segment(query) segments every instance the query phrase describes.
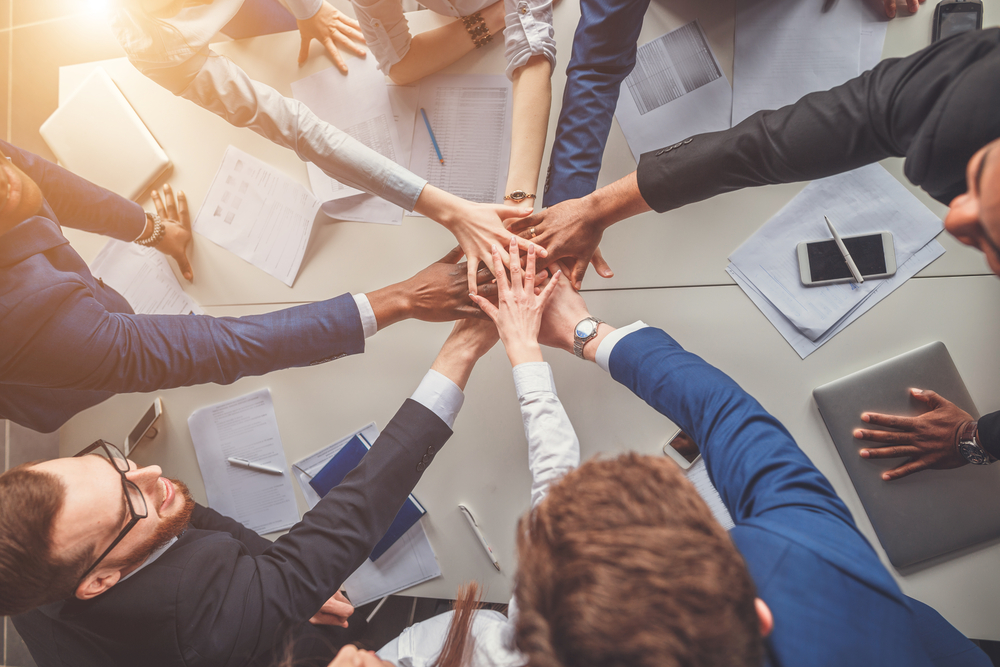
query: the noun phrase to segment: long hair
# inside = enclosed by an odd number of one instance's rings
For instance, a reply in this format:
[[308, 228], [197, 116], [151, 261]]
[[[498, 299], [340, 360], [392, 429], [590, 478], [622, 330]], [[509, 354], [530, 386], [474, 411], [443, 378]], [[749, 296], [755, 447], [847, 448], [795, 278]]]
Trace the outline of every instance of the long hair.
[[481, 590], [477, 582], [470, 582], [460, 588], [454, 606], [454, 616], [448, 634], [438, 657], [431, 667], [464, 667], [469, 664], [474, 648], [475, 639], [472, 635], [472, 625], [475, 615], [481, 604]]

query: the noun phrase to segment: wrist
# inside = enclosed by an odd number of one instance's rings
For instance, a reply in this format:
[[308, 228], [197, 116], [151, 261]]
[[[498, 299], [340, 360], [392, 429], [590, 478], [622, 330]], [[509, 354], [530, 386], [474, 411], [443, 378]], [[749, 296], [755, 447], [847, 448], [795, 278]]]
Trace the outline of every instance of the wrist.
[[592, 362], [596, 361], [596, 357], [597, 351], [600, 346], [602, 341], [612, 332], [617, 329], [603, 322], [598, 325], [597, 331], [597, 335], [586, 343], [583, 348], [584, 359]]
[[407, 289], [407, 281], [394, 284], [366, 294], [374, 314], [377, 326], [377, 330], [381, 330], [395, 323], [413, 316], [410, 300], [411, 291]]
[[459, 226], [462, 220], [466, 217], [463, 213], [465, 201], [428, 183], [423, 188], [414, 207], [414, 211], [431, 219], [454, 233], [454, 229]]
[[512, 367], [525, 363], [544, 361], [540, 345], [536, 342], [526, 342], [514, 343], [505, 346], [508, 358]]

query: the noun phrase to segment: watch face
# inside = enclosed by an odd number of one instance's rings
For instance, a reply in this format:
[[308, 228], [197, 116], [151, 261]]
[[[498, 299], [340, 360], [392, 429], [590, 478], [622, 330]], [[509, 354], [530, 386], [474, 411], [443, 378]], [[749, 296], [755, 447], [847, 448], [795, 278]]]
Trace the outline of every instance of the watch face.
[[961, 453], [968, 462], [975, 465], [984, 465], [988, 463], [989, 459], [982, 450], [971, 441], [960, 441], [959, 445], [959, 449]]
[[510, 199], [517, 202], [524, 200], [527, 196], [526, 192], [522, 190], [516, 190], [510, 193]]
[[576, 337], [583, 339], [593, 335], [596, 329], [597, 325], [592, 319], [587, 319], [582, 321], [576, 326], [575, 333]]

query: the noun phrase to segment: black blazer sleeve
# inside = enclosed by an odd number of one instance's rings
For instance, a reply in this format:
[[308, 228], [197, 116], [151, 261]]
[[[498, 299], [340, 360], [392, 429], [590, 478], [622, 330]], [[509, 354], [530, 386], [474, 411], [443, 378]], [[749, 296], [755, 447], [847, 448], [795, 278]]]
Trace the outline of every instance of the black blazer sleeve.
[[196, 504], [190, 520], [190, 526], [197, 529], [228, 533], [246, 547], [253, 556], [259, 556], [272, 546], [273, 542], [263, 537], [232, 518], [225, 516], [210, 508]]
[[438, 416], [419, 403], [408, 399], [389, 423], [358, 466], [294, 527], [257, 557], [231, 550], [223, 554], [206, 539], [206, 547], [186, 565], [178, 590], [204, 590], [204, 595], [178, 601], [179, 641], [187, 646], [185, 652], [218, 665], [242, 665], [271, 651], [279, 630], [308, 620], [364, 560], [383, 535], [429, 463], [451, 435], [451, 430]]
[[969, 157], [1000, 134], [1000, 29], [967, 32], [934, 44], [906, 58], [886, 60], [860, 76], [830, 90], [810, 94], [793, 104], [774, 111], [760, 111], [729, 130], [699, 135], [669, 147], [642, 154], [637, 171], [638, 187], [647, 204], [660, 212], [745, 187], [810, 180], [843, 172], [892, 156], [906, 156], [905, 173], [910, 180], [944, 203], [965, 192], [964, 170]]

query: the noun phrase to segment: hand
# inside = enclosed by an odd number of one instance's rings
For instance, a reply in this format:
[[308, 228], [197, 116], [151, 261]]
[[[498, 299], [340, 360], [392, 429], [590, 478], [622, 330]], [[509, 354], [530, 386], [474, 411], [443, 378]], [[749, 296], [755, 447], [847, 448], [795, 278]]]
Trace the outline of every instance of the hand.
[[336, 66], [343, 74], [347, 74], [348, 68], [338, 50], [337, 44], [361, 58], [366, 57], [366, 51], [352, 41], [365, 42], [358, 21], [349, 17], [333, 7], [324, 0], [319, 11], [311, 18], [296, 21], [301, 35], [301, 44], [298, 63], [301, 67], [307, 60], [312, 39], [318, 40], [324, 47]]
[[[403, 292], [409, 300], [410, 317], [424, 321], [433, 322], [453, 321], [457, 319], [470, 318], [486, 319], [484, 313], [470, 300], [466, 277], [467, 273], [467, 262], [457, 263], [463, 254], [461, 247], [456, 247], [440, 260], [431, 265], [403, 283]], [[497, 286], [492, 282], [492, 274], [488, 269], [482, 268], [476, 273], [477, 289], [487, 298], [496, 298]]]
[[348, 644], [343, 647], [329, 664], [328, 667], [383, 667], [387, 666], [392, 667], [392, 663], [380, 660], [374, 652], [358, 649], [355, 645]]
[[527, 362], [544, 360], [537, 340], [546, 303], [559, 281], [561, 271], [555, 274], [539, 295], [535, 291], [535, 245], [529, 245], [525, 269], [521, 270], [517, 237], [510, 236], [510, 281], [509, 285], [498, 247], [493, 246], [492, 253], [497, 282], [499, 308], [479, 295], [470, 295], [483, 310], [496, 324], [512, 366]]
[[[574, 333], [577, 323], [590, 316], [586, 303], [580, 294], [574, 290], [568, 281], [562, 280], [555, 288], [550, 298], [543, 317], [538, 339], [541, 344], [560, 349], [573, 353], [574, 345]], [[565, 264], [558, 265], [565, 271]]]
[[614, 275], [609, 265], [605, 262], [598, 246], [603, 234], [603, 228], [590, 218], [589, 209], [582, 198], [566, 201], [512, 223], [509, 229], [548, 250], [546, 261], [540, 265], [545, 266], [556, 260], [571, 259], [574, 265], [568, 276], [574, 288], [580, 289], [588, 264], [592, 263], [601, 277], [609, 278]]
[[910, 457], [906, 463], [884, 473], [881, 478], [887, 481], [901, 478], [918, 471], [928, 469], [949, 469], [959, 467], [968, 463], [956, 448], [957, 429], [965, 422], [973, 420], [969, 414], [931, 390], [910, 389], [911, 396], [928, 406], [929, 411], [917, 417], [905, 417], [866, 412], [861, 416], [861, 420], [877, 425], [900, 429], [895, 431], [856, 429], [853, 436], [859, 439], [895, 445], [870, 449], [862, 449], [859, 454], [864, 458], [878, 459], [885, 458]]
[[309, 622], [315, 625], [326, 625], [333, 626], [348, 627], [348, 618], [354, 613], [354, 607], [340, 591], [339, 591], [323, 604], [320, 609], [313, 617], [309, 619]]
[[[883, 0], [884, 8], [887, 18], [895, 18], [896, 14], [897, 0]], [[905, 3], [910, 14], [913, 14], [917, 12], [920, 4], [923, 4], [925, 0], [913, 0], [905, 0]]]
[[177, 263], [184, 277], [189, 281], [193, 281], [193, 270], [187, 257], [186, 250], [192, 238], [190, 216], [186, 196], [182, 190], [177, 193], [176, 201], [170, 184], [164, 184], [162, 195], [158, 190], [153, 190], [152, 197], [157, 212], [165, 226], [165, 237], [155, 246], [156, 249], [173, 258]]

